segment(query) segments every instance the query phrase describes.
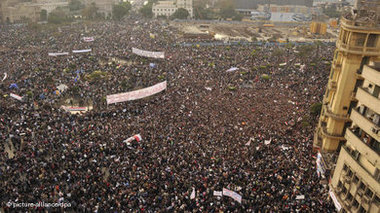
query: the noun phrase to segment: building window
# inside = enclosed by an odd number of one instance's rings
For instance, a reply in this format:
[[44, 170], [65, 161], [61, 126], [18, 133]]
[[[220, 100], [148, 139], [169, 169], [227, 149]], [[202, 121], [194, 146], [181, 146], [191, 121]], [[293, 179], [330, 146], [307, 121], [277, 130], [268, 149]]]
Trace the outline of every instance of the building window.
[[376, 47], [378, 36], [379, 35], [374, 34], [370, 34], [367, 41], [367, 45], [365, 46], [370, 47]]
[[356, 184], [359, 182], [359, 178], [355, 175], [354, 174], [353, 183]]
[[353, 34], [354, 44], [356, 46], [360, 46], [360, 47], [364, 46], [365, 41], [366, 37], [366, 34], [362, 33], [355, 33]]
[[373, 195], [373, 191], [371, 189], [367, 188], [365, 195], [369, 197], [367, 198], [370, 198], [371, 199]]

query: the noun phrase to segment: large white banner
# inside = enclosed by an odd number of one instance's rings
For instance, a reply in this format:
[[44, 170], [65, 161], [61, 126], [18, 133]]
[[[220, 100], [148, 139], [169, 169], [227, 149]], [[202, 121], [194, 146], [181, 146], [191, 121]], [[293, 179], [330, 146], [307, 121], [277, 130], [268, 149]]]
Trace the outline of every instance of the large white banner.
[[60, 56], [69, 55], [69, 53], [67, 52], [62, 52], [60, 53], [48, 53], [49, 56]]
[[167, 81], [164, 81], [153, 86], [138, 90], [137, 90], [130, 92], [116, 94], [110, 95], [107, 96], [107, 104], [111, 104], [116, 103], [128, 101], [135, 100], [147, 97], [158, 93], [166, 89], [167, 85]]
[[81, 50], [74, 50], [71, 52], [76, 53], [83, 53], [90, 52], [93, 50], [91, 49], [85, 49]]
[[13, 93], [10, 93], [10, 97], [11, 97], [17, 100], [22, 101], [22, 97]]
[[242, 199], [242, 196], [239, 194], [233, 191], [229, 190], [225, 188], [223, 188], [223, 196], [227, 196], [231, 198], [240, 203], [241, 203]]
[[132, 52], [137, 55], [145, 57], [155, 58], [159, 58], [164, 59], [165, 57], [165, 56], [164, 52], [154, 52], [142, 50], [136, 48], [132, 48]]

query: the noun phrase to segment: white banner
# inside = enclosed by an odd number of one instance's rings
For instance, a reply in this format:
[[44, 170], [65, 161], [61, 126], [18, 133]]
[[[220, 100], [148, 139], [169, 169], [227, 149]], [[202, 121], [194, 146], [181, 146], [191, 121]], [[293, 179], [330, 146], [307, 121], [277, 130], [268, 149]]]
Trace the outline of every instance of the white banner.
[[107, 96], [107, 104], [110, 104], [122, 102], [135, 100], [147, 97], [158, 93], [166, 89], [167, 85], [167, 81], [164, 81], [153, 86], [138, 90], [137, 90], [130, 92], [122, 93], [110, 95]]
[[231, 198], [240, 203], [241, 203], [242, 199], [242, 196], [239, 194], [233, 191], [223, 188], [223, 195], [226, 196], [230, 197]]
[[338, 212], [340, 211], [342, 207], [341, 205], [337, 199], [333, 191], [330, 189], [329, 192], [330, 197], [331, 197]]
[[3, 82], [7, 77], [8, 76], [7, 73], [4, 73], [4, 76], [2, 80]]
[[11, 93], [10, 94], [11, 97], [16, 99], [17, 100], [22, 101], [22, 97], [18, 95]]
[[81, 50], [74, 50], [71, 52], [76, 53], [83, 53], [90, 52], [93, 50], [91, 49], [85, 49]]
[[155, 58], [159, 58], [164, 59], [165, 57], [165, 56], [164, 52], [154, 52], [142, 50], [136, 48], [132, 48], [132, 52], [137, 55], [145, 57]]
[[48, 53], [49, 56], [60, 56], [69, 55], [69, 53], [67, 52], [62, 52], [60, 53]]
[[216, 196], [222, 197], [223, 196], [223, 192], [221, 191], [213, 191], [213, 195]]
[[232, 72], [240, 69], [236, 67], [232, 67], [229, 69], [225, 71], [228, 72]]
[[94, 41], [94, 37], [83, 37], [83, 41], [88, 42], [93, 42]]

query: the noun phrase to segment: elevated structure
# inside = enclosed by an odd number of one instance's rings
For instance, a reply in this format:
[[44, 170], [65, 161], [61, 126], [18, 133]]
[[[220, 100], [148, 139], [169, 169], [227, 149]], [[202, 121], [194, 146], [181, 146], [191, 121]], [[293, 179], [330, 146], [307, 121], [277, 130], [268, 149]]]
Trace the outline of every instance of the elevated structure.
[[190, 14], [190, 18], [193, 17], [193, 0], [170, 0], [166, 1], [158, 1], [157, 3], [153, 4], [152, 11], [154, 15], [154, 17], [163, 16], [169, 17], [174, 14], [177, 9], [182, 8], [186, 9], [189, 13]]
[[[351, 13], [342, 16], [340, 32], [325, 95], [323, 101], [323, 105], [319, 122], [314, 139], [314, 148], [320, 151], [317, 160], [318, 172], [325, 173], [326, 178], [332, 175], [330, 183], [330, 195], [336, 207], [339, 212], [380, 212], [380, 62], [380, 0], [361, 0], [356, 3]], [[339, 156], [335, 162], [339, 150]]]

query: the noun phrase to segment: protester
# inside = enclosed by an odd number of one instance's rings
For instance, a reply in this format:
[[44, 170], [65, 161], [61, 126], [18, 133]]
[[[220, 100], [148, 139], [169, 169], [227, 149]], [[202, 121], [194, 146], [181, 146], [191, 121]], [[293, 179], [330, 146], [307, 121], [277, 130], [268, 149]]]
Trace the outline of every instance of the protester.
[[[4, 27], [0, 32], [1, 45], [0, 58], [0, 77], [7, 73], [7, 78], [1, 82], [0, 117], [0, 135], [2, 142], [0, 149], [0, 199], [3, 209], [13, 211], [5, 205], [9, 202], [35, 203], [41, 201], [71, 203], [71, 211], [106, 212], [129, 212], [133, 211], [162, 212], [185, 211], [222, 212], [333, 212], [333, 206], [327, 200], [327, 188], [320, 184], [312, 154], [313, 131], [316, 120], [309, 112], [311, 104], [321, 102], [330, 66], [321, 62], [332, 58], [334, 47], [326, 46], [323, 51], [305, 56], [299, 55], [293, 47], [256, 45], [184, 46], [178, 44], [177, 31], [156, 21], [129, 20], [124, 23], [103, 22], [85, 25], [78, 24], [63, 28], [58, 32], [53, 29], [37, 31], [22, 27]], [[109, 105], [105, 104], [107, 95], [145, 88], [166, 80], [168, 84], [166, 91], [144, 99]], [[131, 54], [132, 47], [144, 50], [165, 52], [165, 59], [150, 59]], [[81, 114], [71, 114], [59, 107], [70, 104], [94, 107], [91, 111]], [[224, 188], [232, 190], [242, 196], [242, 204], [226, 196], [214, 196], [213, 192]], [[68, 56], [50, 57], [48, 53], [69, 52]], [[72, 50], [92, 49], [89, 53], [72, 54]], [[123, 141], [139, 133], [143, 140]], [[23, 97], [23, 102], [10, 97], [10, 92]], [[68, 87], [66, 91], [55, 92], [61, 83]], [[82, 37], [94, 37], [94, 42], [84, 42]], [[95, 77], [91, 76], [96, 70], [107, 74]], [[232, 67], [239, 69], [229, 72], [225, 72]], [[10, 88], [10, 84], [17, 84], [18, 88]], [[295, 199], [299, 195], [305, 195], [304, 199]], [[190, 198], [194, 187], [194, 200]], [[298, 64], [306, 65], [303, 71]], [[281, 55], [274, 53], [284, 51]]]

